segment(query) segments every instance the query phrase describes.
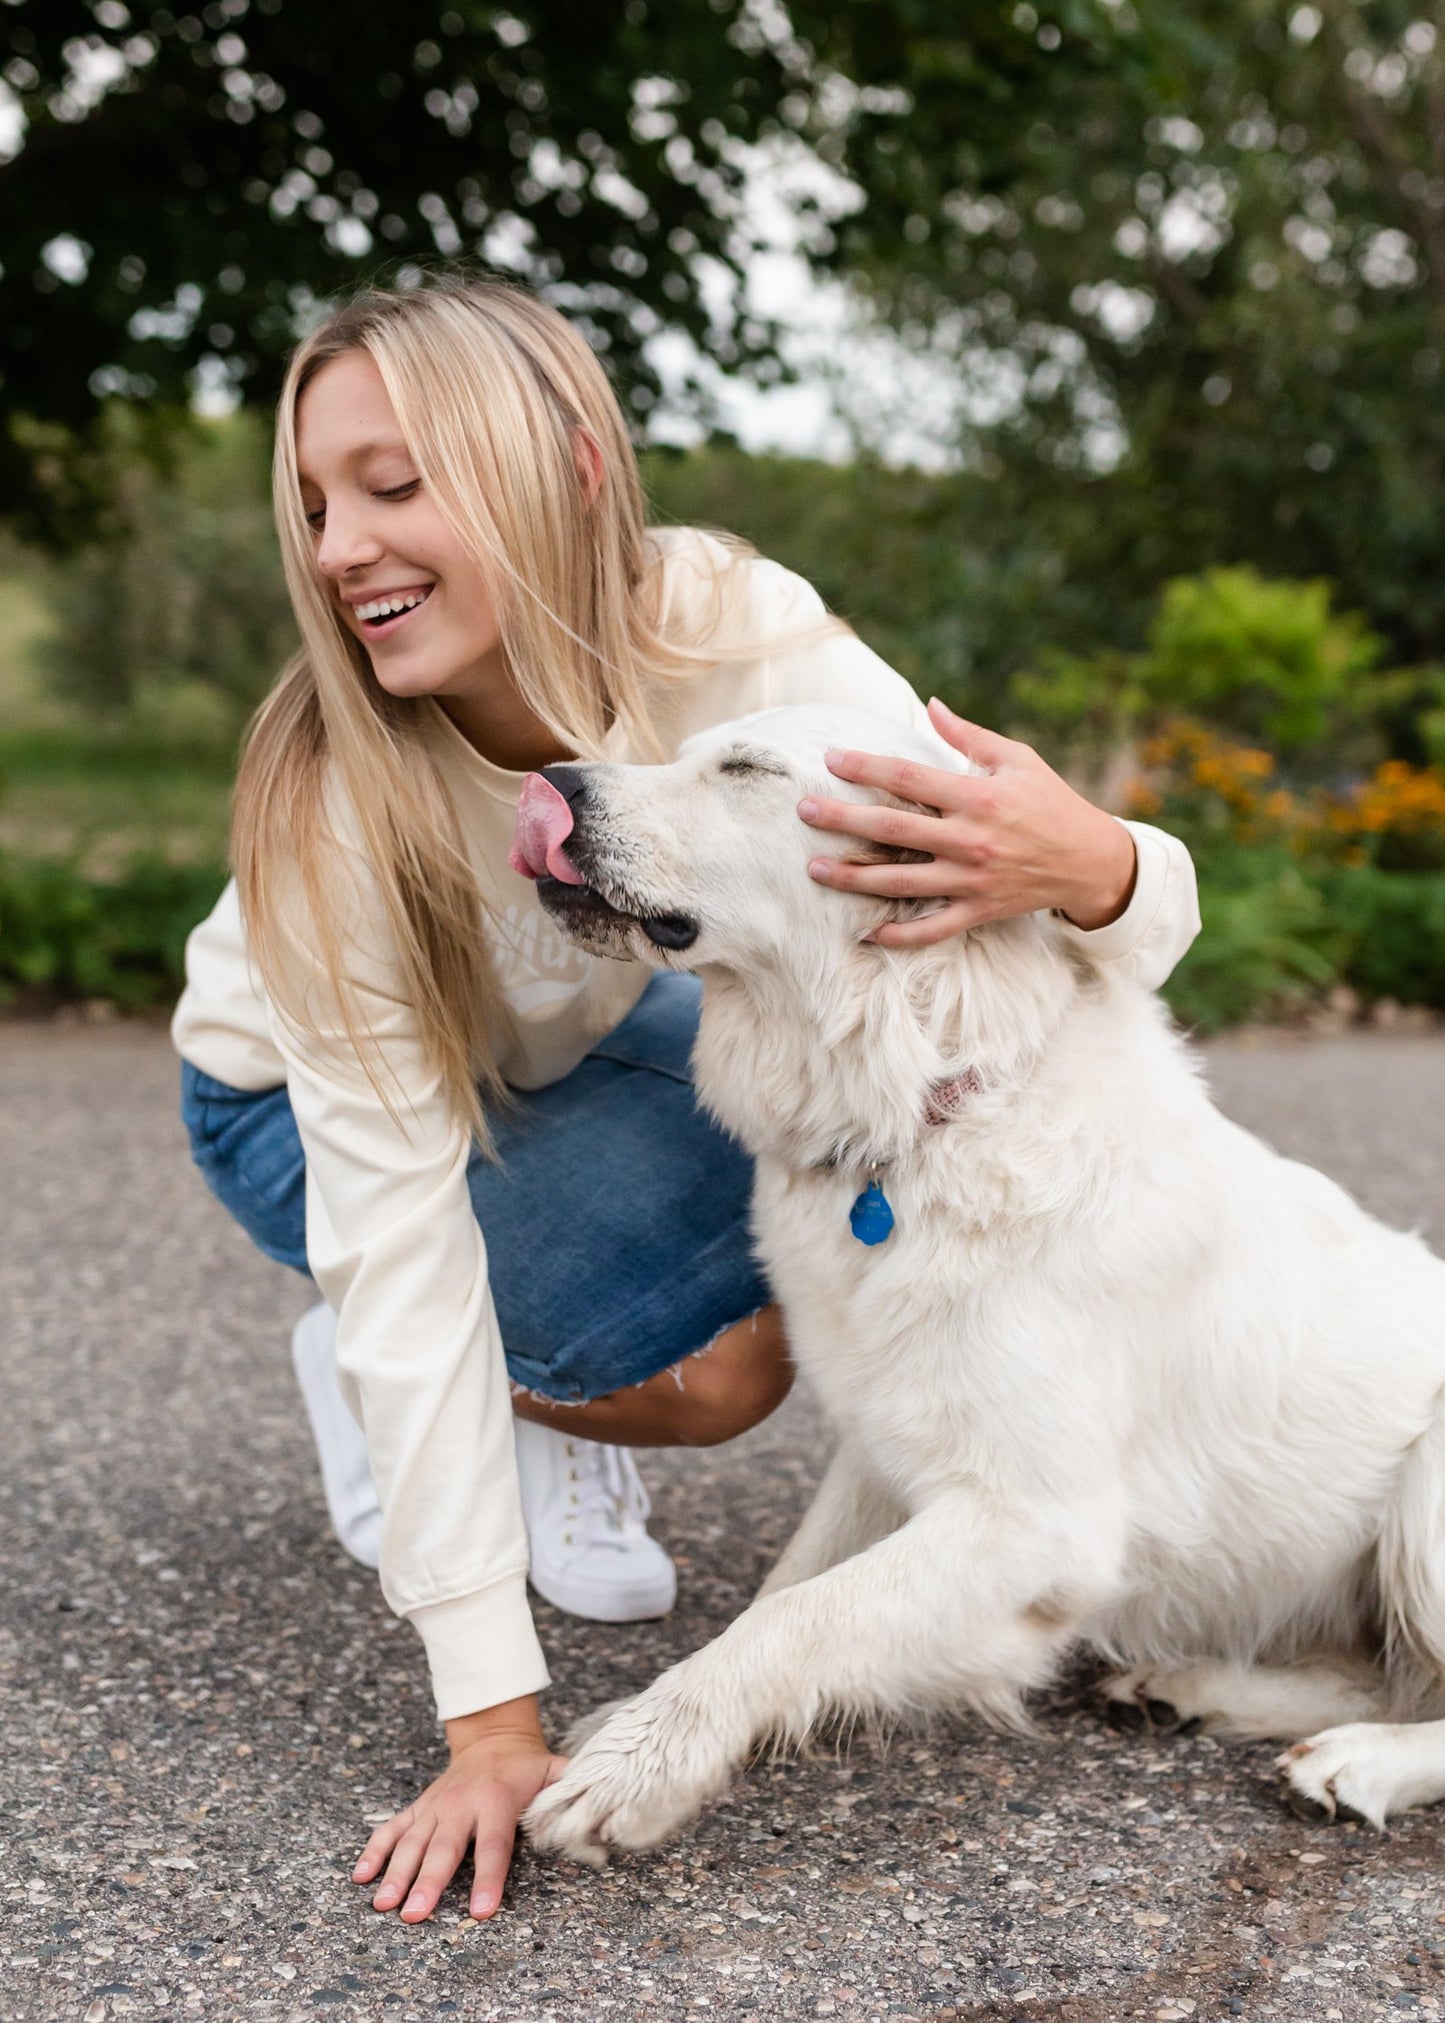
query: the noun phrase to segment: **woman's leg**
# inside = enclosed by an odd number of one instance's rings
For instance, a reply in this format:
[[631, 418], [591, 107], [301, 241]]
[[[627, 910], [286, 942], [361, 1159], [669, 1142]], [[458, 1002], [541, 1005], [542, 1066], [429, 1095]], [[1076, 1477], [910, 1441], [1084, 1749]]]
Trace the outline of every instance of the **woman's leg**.
[[530, 1391], [517, 1391], [513, 1403], [516, 1416], [591, 1440], [628, 1446], [714, 1445], [732, 1439], [770, 1415], [788, 1395], [794, 1374], [778, 1307], [770, 1304], [720, 1333], [710, 1345], [637, 1384], [582, 1403], [560, 1403]]

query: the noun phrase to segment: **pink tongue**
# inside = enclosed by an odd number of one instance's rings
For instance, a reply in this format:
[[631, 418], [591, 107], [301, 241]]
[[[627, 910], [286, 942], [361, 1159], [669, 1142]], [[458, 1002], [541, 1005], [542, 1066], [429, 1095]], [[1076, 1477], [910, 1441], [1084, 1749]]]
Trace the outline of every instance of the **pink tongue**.
[[561, 882], [578, 886], [585, 882], [566, 857], [562, 844], [573, 828], [572, 810], [564, 796], [538, 773], [530, 773], [524, 781], [518, 804], [514, 838], [508, 857], [514, 871], [535, 879], [546, 873]]

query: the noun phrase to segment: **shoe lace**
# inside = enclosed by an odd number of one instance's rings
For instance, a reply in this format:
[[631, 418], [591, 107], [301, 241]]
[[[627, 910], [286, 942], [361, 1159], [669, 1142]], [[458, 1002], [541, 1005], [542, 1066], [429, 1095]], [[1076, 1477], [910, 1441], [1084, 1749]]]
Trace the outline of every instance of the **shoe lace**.
[[566, 1443], [569, 1516], [569, 1541], [619, 1544], [642, 1533], [652, 1505], [628, 1449], [569, 1437]]

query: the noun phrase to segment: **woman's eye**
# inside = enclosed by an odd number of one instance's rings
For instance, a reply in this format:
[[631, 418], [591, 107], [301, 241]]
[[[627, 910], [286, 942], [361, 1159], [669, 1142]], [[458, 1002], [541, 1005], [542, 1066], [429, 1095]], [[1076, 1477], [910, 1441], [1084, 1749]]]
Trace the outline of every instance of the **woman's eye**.
[[375, 495], [381, 498], [389, 500], [400, 500], [411, 496], [419, 489], [420, 479], [407, 481], [396, 487], [379, 490]]
[[304, 513], [304, 517], [307, 525], [315, 531], [319, 531], [325, 521], [325, 508], [319, 508]]

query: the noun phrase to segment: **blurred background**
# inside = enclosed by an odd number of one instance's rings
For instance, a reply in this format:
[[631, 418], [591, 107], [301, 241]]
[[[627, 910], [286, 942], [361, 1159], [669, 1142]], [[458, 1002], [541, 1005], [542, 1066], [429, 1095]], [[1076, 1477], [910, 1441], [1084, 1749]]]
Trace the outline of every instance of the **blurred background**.
[[240, 731], [292, 642], [267, 503], [269, 411], [289, 344], [340, 290], [462, 260], [519, 276], [577, 318], [608, 363], [634, 423], [656, 518], [730, 527], [805, 575], [922, 692], [1032, 741], [1092, 794], [1184, 834], [1200, 866], [1206, 933], [1171, 987], [1180, 1014], [1203, 1028], [1290, 1012], [1399, 1025], [1445, 1008], [1445, 8], [1412, 0], [1064, 0], [622, 0], [604, 5], [218, 0], [193, 12], [111, 0], [6, 0], [0, 32], [0, 999], [14, 1010], [163, 1006], [177, 991], [183, 940], [224, 879], [229, 788]]

